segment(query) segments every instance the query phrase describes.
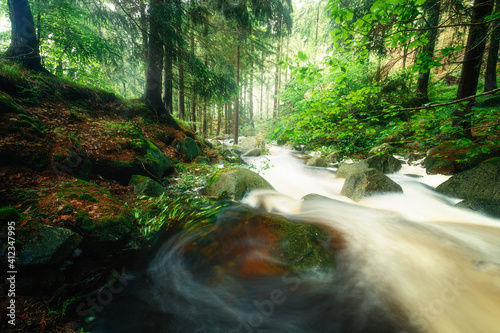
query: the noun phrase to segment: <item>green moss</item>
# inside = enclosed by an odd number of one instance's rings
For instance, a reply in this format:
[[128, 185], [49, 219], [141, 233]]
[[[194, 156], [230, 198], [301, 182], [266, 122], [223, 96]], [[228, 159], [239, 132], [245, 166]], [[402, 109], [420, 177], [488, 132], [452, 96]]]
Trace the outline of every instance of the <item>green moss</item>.
[[99, 202], [99, 200], [97, 199], [92, 195], [88, 193], [80, 193], [82, 194], [78, 195], [78, 198], [82, 200], [87, 200], [93, 202]]
[[24, 111], [21, 106], [14, 102], [13, 98], [8, 94], [2, 91], [0, 91], [0, 114], [3, 113], [9, 113], [22, 114]]
[[70, 214], [74, 212], [75, 209], [69, 204], [67, 204], [62, 208], [61, 212], [66, 214]]
[[78, 211], [75, 215], [76, 221], [79, 225], [84, 226], [90, 226], [92, 225], [92, 221], [88, 215], [88, 213], [84, 211]]
[[135, 138], [127, 141], [126, 144], [126, 148], [132, 149], [135, 152], [142, 155], [147, 153], [149, 146], [148, 142], [145, 138], [141, 137], [142, 138]]
[[145, 181], [149, 178], [141, 175], [133, 175], [129, 183], [129, 185], [136, 185]]
[[4, 224], [10, 221], [17, 221], [19, 218], [19, 213], [15, 207], [11, 206], [8, 206], [0, 208], [0, 224]]

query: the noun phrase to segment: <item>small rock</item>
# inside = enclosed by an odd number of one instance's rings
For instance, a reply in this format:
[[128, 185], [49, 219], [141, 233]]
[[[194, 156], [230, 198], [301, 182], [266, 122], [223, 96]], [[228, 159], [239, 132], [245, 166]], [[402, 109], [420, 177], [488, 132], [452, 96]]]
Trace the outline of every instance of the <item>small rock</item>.
[[307, 166], [318, 167], [327, 167], [328, 165], [328, 163], [326, 161], [319, 157], [314, 157], [309, 160], [308, 160], [306, 164]]

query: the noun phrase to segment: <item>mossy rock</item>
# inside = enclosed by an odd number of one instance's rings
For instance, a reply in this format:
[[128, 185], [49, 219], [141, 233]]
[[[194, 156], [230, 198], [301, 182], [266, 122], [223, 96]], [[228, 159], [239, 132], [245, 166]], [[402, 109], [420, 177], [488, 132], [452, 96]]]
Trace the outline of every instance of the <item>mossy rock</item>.
[[107, 217], [96, 219], [91, 219], [85, 211], [79, 211], [76, 215], [76, 225], [84, 237], [87, 247], [96, 249], [97, 248], [108, 247], [120, 244], [127, 239], [131, 232], [133, 219], [131, 215], [127, 213], [124, 213], [118, 216], [112, 217]]
[[17, 104], [10, 95], [2, 91], [0, 91], [0, 114], [12, 113], [16, 114], [20, 114], [25, 113], [25, 112], [22, 107]]
[[17, 114], [19, 119], [15, 119], [11, 120], [7, 129], [8, 133], [16, 133], [20, 135], [24, 139], [28, 141], [34, 141], [39, 139], [45, 136], [46, 128], [43, 126], [38, 118], [34, 116], [30, 116], [26, 114]]
[[[197, 235], [188, 246], [190, 250], [198, 253], [201, 262], [209, 262], [217, 264], [218, 272], [223, 273], [228, 271], [247, 277], [252, 277], [263, 275], [281, 274], [286, 271], [305, 272], [330, 272], [334, 269], [335, 261], [335, 255], [331, 247], [331, 235], [322, 228], [309, 224], [305, 225], [293, 222], [283, 217], [263, 212], [245, 205], [241, 205], [231, 201], [214, 200], [206, 198], [198, 199], [196, 197], [188, 198], [179, 197], [173, 204], [168, 205], [167, 213], [188, 238], [190, 233]], [[247, 254], [256, 253], [265, 254], [254, 257]]]
[[[18, 251], [16, 259], [16, 264], [20, 266], [29, 266], [56, 265], [61, 263], [72, 255], [75, 249], [79, 246], [82, 241], [82, 237], [74, 232], [68, 229], [42, 225], [36, 229], [27, 241], [17, 244]], [[2, 261], [4, 260], [2, 255]]]
[[460, 202], [455, 206], [468, 209], [484, 214], [489, 215], [496, 218], [500, 218], [500, 201], [488, 199], [467, 199]]
[[[199, 208], [191, 206], [182, 207], [176, 206], [176, 214], [172, 217], [189, 215], [189, 221], [184, 218], [189, 227], [185, 231], [198, 235], [189, 247], [189, 252], [196, 252], [198, 260], [203, 263], [209, 262], [218, 268], [217, 273], [229, 273], [248, 278], [279, 274], [289, 271], [298, 273], [317, 272], [331, 273], [335, 266], [335, 255], [328, 245], [330, 237], [326, 231], [317, 226], [300, 224], [290, 221], [283, 217], [262, 212], [245, 205], [229, 204], [217, 206], [218, 200], [211, 203], [205, 203]], [[196, 210], [201, 208], [200, 213], [205, 217], [196, 224], [192, 223], [191, 215], [196, 214]], [[212, 212], [208, 217], [203, 213], [207, 211]], [[259, 253], [259, 256], [252, 256], [251, 253]], [[217, 208], [211, 210], [211, 205]], [[183, 219], [179, 223], [182, 227]]]
[[237, 168], [236, 170], [212, 176], [207, 185], [207, 195], [212, 196], [218, 196], [225, 195], [235, 200], [240, 200], [252, 190], [265, 189], [274, 190], [271, 184], [255, 172], [244, 168]]
[[378, 154], [370, 157], [365, 160], [369, 168], [373, 168], [378, 170], [386, 174], [395, 173], [399, 171], [402, 167], [402, 162], [394, 157], [390, 154], [387, 154]]
[[458, 174], [448, 179], [448, 180], [436, 187], [436, 191], [451, 196], [470, 200], [475, 199], [494, 200], [500, 202], [500, 158], [496, 157], [485, 161], [476, 167]]
[[67, 150], [67, 154], [54, 154], [52, 166], [56, 172], [64, 172], [70, 174], [76, 178], [88, 181], [90, 180], [92, 172], [92, 164], [85, 150], [82, 146], [75, 146], [77, 147], [72, 147]]
[[145, 195], [151, 197], [158, 197], [165, 193], [166, 193], [165, 187], [148, 177], [140, 175], [133, 175], [129, 185], [134, 186], [134, 192], [140, 195]]
[[182, 141], [180, 143], [180, 152], [181, 154], [186, 160], [191, 161], [202, 154], [202, 152], [198, 145], [192, 138], [188, 137], [187, 137]]
[[159, 179], [174, 172], [175, 166], [172, 160], [167, 156], [151, 142], [147, 139], [147, 148], [145, 154], [136, 156], [132, 161], [124, 161], [96, 158], [92, 159], [92, 163], [94, 172], [101, 175], [106, 178], [117, 180], [123, 185], [128, 185], [132, 176], [137, 175], [152, 176]]

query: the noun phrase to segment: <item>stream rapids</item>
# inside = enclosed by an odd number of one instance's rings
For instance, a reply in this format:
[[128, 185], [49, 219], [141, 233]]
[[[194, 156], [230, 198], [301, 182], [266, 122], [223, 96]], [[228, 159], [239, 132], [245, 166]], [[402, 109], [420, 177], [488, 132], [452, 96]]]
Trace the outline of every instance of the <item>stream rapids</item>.
[[[149, 262], [147, 268], [103, 313], [92, 332], [144, 332], [269, 333], [273, 332], [302, 333], [354, 332], [379, 333], [500, 333], [500, 220], [455, 207], [456, 200], [436, 193], [432, 189], [447, 178], [443, 176], [425, 176], [418, 178], [407, 174], [423, 176], [422, 168], [408, 166], [390, 177], [402, 186], [405, 194], [389, 194], [371, 197], [355, 203], [339, 195], [344, 180], [335, 178], [334, 169], [307, 167], [289, 151], [271, 149], [271, 155], [248, 160], [278, 191], [253, 191], [244, 200], [245, 204], [277, 214], [296, 222], [321, 226], [333, 235], [342, 235], [343, 245], [335, 248], [336, 262], [332, 271], [301, 274], [287, 272], [249, 278], [228, 275], [216, 280], [209, 278], [219, 267], [212, 267], [186, 253], [185, 248], [197, 240], [197, 233], [178, 235], [168, 240]], [[301, 197], [312, 192], [326, 198], [303, 201]], [[275, 261], [280, 259], [266, 256], [265, 260]], [[247, 242], [259, 242], [255, 238]]]

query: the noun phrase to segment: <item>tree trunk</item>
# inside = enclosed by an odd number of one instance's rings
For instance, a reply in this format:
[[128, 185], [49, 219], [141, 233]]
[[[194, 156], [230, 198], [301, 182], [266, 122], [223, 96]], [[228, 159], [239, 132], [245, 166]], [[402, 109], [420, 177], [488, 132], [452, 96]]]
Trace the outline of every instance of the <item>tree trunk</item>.
[[34, 22], [28, 0], [8, 0], [9, 16], [11, 23], [11, 43], [7, 51], [4, 55], [5, 58], [18, 62], [23, 66], [29, 69], [45, 73], [49, 72], [42, 66], [39, 51], [39, 45], [34, 24]]
[[181, 131], [180, 127], [172, 116], [163, 105], [161, 96], [162, 92], [162, 80], [163, 46], [160, 37], [160, 31], [161, 17], [157, 14], [160, 4], [160, 0], [151, 0], [150, 5], [150, 11], [149, 15], [150, 23], [149, 45], [148, 62], [146, 74], [146, 86], [145, 97], [146, 103], [157, 115], [160, 120], [173, 127]]
[[[471, 23], [475, 24], [470, 27], [458, 89], [457, 99], [462, 99], [476, 94], [481, 65], [486, 43], [486, 37], [488, 32], [488, 28], [486, 24], [479, 24], [485, 20], [483, 19], [491, 13], [493, 5], [492, 0], [475, 0], [473, 10]], [[460, 135], [467, 137], [472, 137], [470, 114], [471, 110], [471, 103], [467, 105], [458, 107], [453, 111], [453, 125], [460, 128]]]
[[[484, 93], [492, 90], [497, 89], [497, 74], [496, 70], [497, 66], [500, 41], [500, 23], [497, 21], [493, 23], [493, 29], [491, 33], [489, 50], [488, 55], [486, 69], [485, 78]], [[495, 0], [495, 14], [500, 13], [500, 0]]]
[[185, 118], [185, 84], [184, 79], [185, 75], [184, 66], [184, 51], [181, 49], [178, 60], [179, 85], [178, 92], [178, 102], [179, 118], [182, 120], [186, 119]]
[[172, 114], [173, 110], [173, 63], [172, 50], [173, 46], [171, 42], [171, 38], [167, 36], [167, 43], [164, 49], [164, 81], [163, 100], [164, 106], [168, 113]]
[[192, 123], [192, 128], [195, 133], [196, 133], [197, 129], [196, 122], [197, 121], [196, 114], [196, 108], [197, 98], [196, 94], [193, 93], [191, 104], [191, 114], [192, 120], [191, 118], [193, 125]]
[[223, 106], [221, 103], [220, 105], [216, 105], [218, 106], [217, 111], [217, 127], [216, 136], [218, 136], [220, 135], [221, 127], [222, 116]]
[[240, 85], [239, 87], [240, 71], [240, 57], [241, 39], [239, 35], [238, 38], [237, 44], [236, 63], [236, 84], [238, 91], [235, 100], [234, 124], [234, 144], [238, 144], [239, 128], [239, 91]]
[[207, 117], [208, 119], [207, 110], [207, 105], [208, 103], [206, 98], [205, 98], [202, 111], [202, 136], [205, 138], [207, 138]]
[[261, 83], [260, 102], [260, 116], [261, 120], [263, 119], [264, 115], [263, 103], [264, 97], [263, 91], [264, 89], [264, 72], [265, 58], [264, 51], [262, 51], [262, 62], [261, 79]]
[[[427, 58], [429, 62], [433, 60], [435, 45], [437, 41], [439, 31], [436, 27], [439, 25], [440, 15], [440, 11], [441, 1], [428, 0], [424, 3], [423, 12], [428, 14], [427, 22], [430, 28], [434, 29], [428, 30], [425, 35], [429, 41], [427, 45], [423, 46], [420, 55], [421, 59], [423, 57]], [[430, 66], [426, 66], [420, 70], [420, 75], [417, 84], [417, 95], [423, 104], [429, 102], [428, 93], [428, 89], [430, 74]]]
[[254, 129], [254, 120], [253, 122], [254, 112], [253, 107], [254, 107], [253, 103], [253, 99], [254, 79], [254, 65], [253, 60], [251, 60], [250, 69], [250, 74], [249, 93], [249, 121], [252, 129], [253, 127]]
[[278, 97], [277, 97], [279, 89], [280, 71], [279, 63], [280, 59], [280, 51], [281, 41], [279, 37], [278, 38], [276, 56], [276, 62], [275, 83], [274, 97], [273, 112], [273, 119], [276, 119], [277, 115], [278, 101]]

